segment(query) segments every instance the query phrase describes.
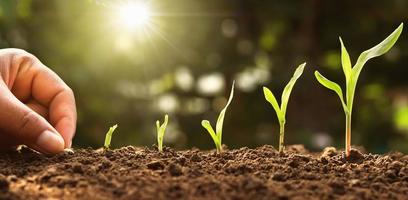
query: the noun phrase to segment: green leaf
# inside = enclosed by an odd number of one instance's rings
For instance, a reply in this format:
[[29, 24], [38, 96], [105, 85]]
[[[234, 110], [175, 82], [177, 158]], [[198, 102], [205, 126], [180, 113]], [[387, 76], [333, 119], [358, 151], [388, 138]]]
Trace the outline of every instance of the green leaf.
[[221, 111], [219, 116], [217, 120], [216, 127], [216, 131], [218, 138], [219, 143], [222, 144], [222, 133], [223, 125], [225, 114], [227, 110], [228, 107], [232, 101], [234, 93], [234, 90], [235, 80], [232, 85], [232, 87], [228, 101], [226, 105], [222, 111]]
[[343, 70], [346, 80], [347, 84], [348, 83], [351, 75], [351, 72], [352, 68], [350, 58], [346, 48], [343, 42], [340, 36], [339, 38], [341, 45], [341, 61]]
[[344, 110], [347, 114], [348, 110], [348, 109], [345, 103], [343, 97], [344, 99], [341, 87], [336, 83], [332, 81], [329, 80], [322, 75], [317, 71], [315, 71], [315, 76], [319, 83], [326, 87], [327, 88], [332, 90], [336, 92], [340, 99]]
[[168, 122], [168, 115], [166, 114], [164, 119], [164, 123], [160, 126], [160, 129], [161, 135], [165, 136], [164, 135]]
[[266, 87], [263, 87], [263, 90], [265, 98], [272, 106], [274, 109], [277, 115], [279, 121], [284, 120], [284, 117], [281, 112], [280, 108], [276, 99], [272, 92]]
[[389, 51], [390, 47], [391, 49], [395, 43], [398, 39], [403, 29], [403, 23], [401, 23], [398, 28], [380, 43], [377, 45], [361, 53], [352, 71], [353, 71], [353, 76], [357, 79], [364, 65], [369, 59], [380, 56], [384, 54]]
[[216, 134], [209, 121], [207, 120], [202, 120], [201, 124], [208, 132], [212, 138], [217, 149], [218, 151], [219, 146], [221, 146], [218, 140], [218, 138]]
[[280, 109], [283, 116], [285, 116], [288, 103], [291, 92], [297, 80], [302, 74], [304, 70], [306, 63], [304, 63], [298, 66], [298, 67], [295, 71], [293, 76], [288, 83], [284, 89], [282, 94], [281, 101], [281, 109]]
[[156, 124], [157, 133], [159, 133], [160, 127], [160, 121], [158, 120], [157, 119]]
[[361, 53], [357, 61], [352, 70], [351, 74], [351, 78], [347, 84], [347, 92], [346, 90], [347, 98], [347, 103], [350, 112], [352, 111], [354, 96], [356, 86], [359, 76], [364, 65], [369, 59], [380, 56], [384, 54], [389, 51], [390, 47], [391, 49], [395, 43], [398, 39], [403, 29], [403, 23], [401, 23], [398, 28], [379, 44]]
[[119, 125], [115, 125], [111, 127], [110, 127], [107, 133], [106, 133], [104, 145], [105, 148], [108, 149], [110, 148], [111, 140], [112, 136], [114, 132], [118, 126]]

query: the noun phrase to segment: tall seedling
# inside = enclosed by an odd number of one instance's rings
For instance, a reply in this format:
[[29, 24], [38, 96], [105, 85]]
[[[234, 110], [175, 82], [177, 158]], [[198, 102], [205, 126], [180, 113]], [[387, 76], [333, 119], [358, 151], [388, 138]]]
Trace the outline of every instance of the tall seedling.
[[288, 83], [284, 89], [281, 98], [281, 103], [280, 107], [273, 93], [266, 87], [263, 87], [263, 91], [265, 96], [265, 99], [271, 104], [275, 111], [279, 122], [280, 128], [279, 150], [279, 152], [283, 152], [284, 148], [284, 130], [286, 121], [285, 117], [289, 98], [292, 90], [297, 80], [302, 74], [306, 63], [303, 63], [296, 69], [293, 76]]
[[346, 101], [344, 101], [343, 93], [341, 87], [336, 83], [327, 79], [317, 71], [315, 71], [315, 76], [319, 83], [320, 83], [327, 88], [332, 90], [337, 93], [340, 99], [345, 115], [346, 122], [345, 141], [345, 150], [347, 158], [350, 154], [351, 146], [351, 122], [353, 103], [355, 90], [358, 79], [361, 71], [365, 63], [372, 58], [380, 56], [386, 53], [395, 43], [399, 37], [403, 29], [403, 23], [401, 23], [399, 27], [385, 39], [380, 43], [372, 48], [365, 51], [361, 53], [353, 67], [351, 65], [351, 61], [348, 53], [341, 38], [339, 38], [341, 46], [341, 60], [342, 66], [346, 81]]
[[223, 123], [227, 109], [231, 102], [233, 98], [234, 92], [234, 86], [235, 82], [233, 82], [231, 92], [227, 103], [223, 110], [221, 111], [216, 124], [216, 131], [215, 131], [208, 120], [202, 120], [201, 124], [208, 132], [213, 140], [216, 147], [217, 153], [223, 152], [222, 151], [222, 135]]

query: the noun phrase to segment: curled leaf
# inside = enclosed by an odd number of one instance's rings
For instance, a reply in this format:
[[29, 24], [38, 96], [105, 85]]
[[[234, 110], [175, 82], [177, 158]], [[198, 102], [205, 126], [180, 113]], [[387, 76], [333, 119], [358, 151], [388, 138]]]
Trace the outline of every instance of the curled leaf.
[[114, 132], [118, 126], [119, 125], [115, 125], [111, 127], [110, 127], [107, 133], [106, 133], [104, 145], [105, 149], [109, 149], [110, 148], [112, 136]]

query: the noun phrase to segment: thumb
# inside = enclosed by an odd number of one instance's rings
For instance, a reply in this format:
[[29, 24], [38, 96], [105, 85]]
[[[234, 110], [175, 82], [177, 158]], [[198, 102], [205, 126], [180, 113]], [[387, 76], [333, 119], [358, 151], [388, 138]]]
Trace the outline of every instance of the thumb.
[[24, 104], [15, 97], [4, 84], [0, 84], [0, 133], [7, 133], [10, 140], [17, 140], [18, 143], [26, 145], [43, 153], [57, 153], [63, 151], [65, 145], [63, 139], [59, 133], [49, 124], [47, 120]]

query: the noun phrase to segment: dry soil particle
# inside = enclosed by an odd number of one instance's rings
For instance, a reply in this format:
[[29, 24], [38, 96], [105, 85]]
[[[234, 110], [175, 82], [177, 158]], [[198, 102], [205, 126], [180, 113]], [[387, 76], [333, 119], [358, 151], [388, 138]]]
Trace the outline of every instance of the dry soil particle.
[[288, 146], [285, 153], [278, 153], [272, 146], [264, 146], [254, 149], [244, 148], [225, 151], [221, 154], [198, 150], [176, 151], [166, 147], [163, 154], [154, 149], [130, 147], [107, 151], [88, 149], [79, 149], [74, 152], [66, 152], [49, 157], [38, 154], [26, 148], [17, 151], [0, 154], [0, 199], [127, 199], [316, 199], [408, 199], [408, 156], [400, 153], [392, 153], [381, 155], [366, 154], [354, 150], [350, 159], [345, 159], [344, 154], [333, 148], [326, 148], [322, 153], [310, 153], [300, 145]]

